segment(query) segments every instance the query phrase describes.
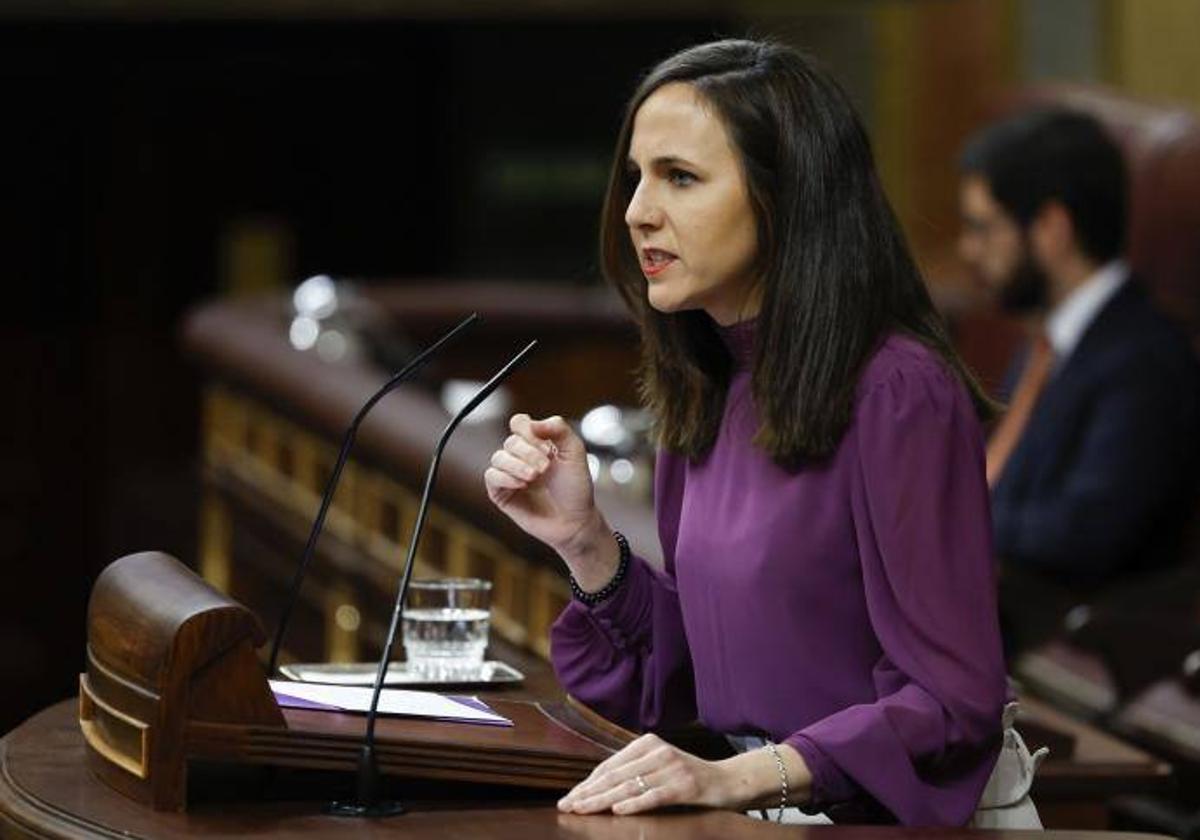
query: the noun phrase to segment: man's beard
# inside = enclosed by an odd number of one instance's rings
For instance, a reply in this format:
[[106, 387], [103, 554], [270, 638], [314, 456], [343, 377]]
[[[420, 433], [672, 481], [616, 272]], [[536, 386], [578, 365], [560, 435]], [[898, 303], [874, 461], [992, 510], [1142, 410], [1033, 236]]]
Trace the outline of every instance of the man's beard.
[[1027, 245], [1023, 250], [1021, 261], [1016, 267], [1012, 275], [1000, 291], [998, 303], [1005, 312], [1015, 315], [1028, 314], [1045, 308], [1048, 301], [1048, 278], [1044, 272], [1035, 262]]

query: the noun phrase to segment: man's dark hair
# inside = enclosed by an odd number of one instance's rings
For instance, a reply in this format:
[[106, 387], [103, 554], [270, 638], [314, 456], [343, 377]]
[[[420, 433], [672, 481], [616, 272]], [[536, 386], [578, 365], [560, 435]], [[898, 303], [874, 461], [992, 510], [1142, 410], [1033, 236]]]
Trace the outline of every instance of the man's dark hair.
[[1128, 177], [1122, 153], [1105, 129], [1091, 116], [1063, 108], [1046, 108], [1023, 113], [987, 127], [969, 141], [960, 160], [962, 173], [983, 177], [995, 199], [1025, 230], [1048, 201], [1059, 201], [1070, 215], [1081, 250], [1100, 264], [1122, 255], [1126, 243]]
[[986, 415], [992, 406], [954, 351], [940, 316], [936, 313], [876, 174], [868, 138], [848, 97], [827, 72], [797, 51], [769, 42], [730, 40], [696, 46], [666, 59], [650, 72], [630, 99], [618, 138], [601, 223], [601, 265], [640, 324], [642, 339], [641, 389], [653, 416], [659, 445], [696, 459], [708, 452], [717, 437], [727, 388], [733, 372], [732, 361], [707, 313], [696, 310], [662, 314], [647, 304], [647, 286], [624, 218], [633, 190], [626, 163], [635, 115], [644, 101], [661, 86], [675, 82], [688, 83], [721, 120], [732, 141], [746, 180], [759, 238], [757, 274], [763, 285], [751, 386], [763, 420], [754, 442], [786, 467], [831, 455], [850, 422], [859, 375], [866, 361], [889, 331], [905, 332], [935, 351], [966, 384], [980, 413]]

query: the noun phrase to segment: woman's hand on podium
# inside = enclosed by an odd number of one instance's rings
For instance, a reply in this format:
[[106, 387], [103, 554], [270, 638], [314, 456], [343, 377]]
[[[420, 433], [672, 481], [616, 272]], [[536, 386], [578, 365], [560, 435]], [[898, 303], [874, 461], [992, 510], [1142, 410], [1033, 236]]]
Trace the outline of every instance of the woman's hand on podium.
[[[653, 734], [642, 736], [597, 766], [588, 778], [580, 783], [557, 803], [561, 812], [584, 814], [597, 813], [632, 814], [670, 806], [689, 805], [738, 810], [761, 807], [779, 807], [781, 790], [778, 764], [768, 750], [753, 750], [721, 761], [707, 761], [669, 744]], [[789, 801], [794, 804], [808, 800], [811, 789], [811, 774], [799, 753], [785, 743], [776, 747], [786, 768], [789, 781]]]
[[619, 559], [619, 550], [602, 516], [595, 506], [593, 487], [584, 444], [563, 418], [557, 416], [536, 420], [525, 414], [516, 414], [509, 420], [511, 434], [493, 455], [484, 477], [489, 498], [522, 529], [552, 548], [564, 559], [576, 580], [585, 590], [594, 591], [602, 588], [615, 573]]

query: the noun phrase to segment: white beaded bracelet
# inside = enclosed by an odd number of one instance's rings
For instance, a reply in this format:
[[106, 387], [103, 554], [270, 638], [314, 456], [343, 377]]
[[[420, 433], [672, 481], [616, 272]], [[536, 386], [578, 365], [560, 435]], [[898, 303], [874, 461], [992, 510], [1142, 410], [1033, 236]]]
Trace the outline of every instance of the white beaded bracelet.
[[789, 791], [788, 778], [786, 768], [775, 744], [768, 740], [763, 748], [769, 750], [776, 762], [780, 778], [781, 792], [781, 796], [779, 810], [776, 818], [776, 822], [782, 823], [783, 819], [783, 813], [787, 806]]

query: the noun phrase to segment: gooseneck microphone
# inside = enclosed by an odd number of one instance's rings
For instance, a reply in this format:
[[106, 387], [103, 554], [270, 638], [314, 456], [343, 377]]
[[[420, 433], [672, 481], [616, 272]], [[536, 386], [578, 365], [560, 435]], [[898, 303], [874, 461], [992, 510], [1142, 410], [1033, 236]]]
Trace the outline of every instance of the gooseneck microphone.
[[271, 648], [267, 669], [268, 676], [274, 675], [283, 639], [293, 610], [298, 600], [302, 583], [315, 552], [315, 548], [343, 469], [353, 445], [359, 427], [364, 418], [381, 399], [410, 378], [438, 351], [461, 332], [478, 320], [478, 313], [472, 313], [413, 359], [402, 369], [387, 380], [384, 385], [369, 398], [358, 411], [344, 435], [339, 453], [324, 492], [317, 515], [309, 535], [299, 564], [295, 572]]
[[445, 427], [433, 452], [406, 557], [389, 629], [385, 638], [383, 653], [375, 677], [371, 702], [367, 717], [364, 741], [359, 753], [356, 801], [329, 803], [327, 813], [343, 816], [372, 817], [395, 815], [405, 812], [403, 805], [397, 800], [379, 800], [378, 795], [378, 766], [375, 754], [375, 726], [382, 687], [391, 658], [395, 638], [402, 619], [404, 602], [411, 578], [417, 549], [442, 453], [449, 439], [460, 423], [502, 383], [525, 359], [537, 344], [535, 339], [516, 355], [479, 390]]

